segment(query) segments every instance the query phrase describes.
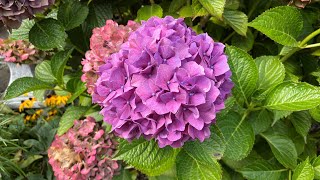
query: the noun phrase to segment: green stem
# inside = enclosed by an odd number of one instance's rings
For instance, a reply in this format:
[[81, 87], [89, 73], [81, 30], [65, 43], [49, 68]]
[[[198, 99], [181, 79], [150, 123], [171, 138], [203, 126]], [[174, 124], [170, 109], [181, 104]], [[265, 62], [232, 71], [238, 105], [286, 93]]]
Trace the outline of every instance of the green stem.
[[285, 61], [295, 53], [301, 49], [304, 48], [309, 48], [316, 47], [320, 46], [320, 43], [313, 44], [309, 45], [306, 46], [307, 43], [316, 36], [320, 34], [320, 28], [310, 34], [300, 42], [298, 46], [300, 48], [294, 48], [287, 54], [280, 59], [282, 63], [283, 62]]
[[289, 174], [288, 179], [289, 180], [293, 179], [291, 177], [292, 172], [291, 174], [291, 170], [289, 170]]

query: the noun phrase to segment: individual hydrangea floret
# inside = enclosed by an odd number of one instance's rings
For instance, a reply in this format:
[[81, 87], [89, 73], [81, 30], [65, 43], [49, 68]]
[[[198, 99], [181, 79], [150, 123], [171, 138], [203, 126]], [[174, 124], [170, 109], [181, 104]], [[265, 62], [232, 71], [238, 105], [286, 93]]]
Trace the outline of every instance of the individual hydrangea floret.
[[107, 20], [105, 26], [98, 28], [93, 29], [93, 34], [90, 40], [90, 49], [92, 50], [86, 52], [85, 57], [82, 62], [83, 68], [83, 74], [81, 78], [83, 82], [85, 82], [88, 89], [88, 93], [92, 95], [94, 84], [97, 79], [97, 72], [99, 67], [104, 63], [104, 58], [110, 57], [110, 54], [114, 53], [119, 51], [120, 47], [128, 38], [131, 31], [136, 30], [139, 26], [139, 24], [129, 20], [127, 26], [119, 25], [115, 22], [111, 20]]
[[192, 29], [187, 27], [183, 20], [168, 16], [163, 18], [152, 17], [131, 34], [127, 42], [122, 45], [120, 51], [111, 55], [99, 69], [100, 74], [93, 95], [93, 101], [101, 105], [103, 109], [101, 111], [105, 121], [112, 125], [113, 132], [124, 139], [131, 140], [143, 136], [148, 139], [155, 138], [160, 147], [170, 146], [175, 147], [181, 147], [186, 141], [198, 139], [203, 141], [210, 136], [210, 125], [215, 122], [216, 113], [224, 108], [224, 102], [230, 93], [233, 84], [230, 79], [231, 72], [227, 63], [227, 57], [224, 53], [224, 44], [214, 41], [206, 34], [197, 35]]
[[119, 166], [117, 162], [111, 159], [111, 157], [114, 153], [116, 148], [117, 142], [113, 140], [111, 135], [106, 133], [92, 117], [88, 117], [87, 119], [81, 121], [75, 120], [73, 128], [69, 129], [67, 133], [61, 136], [56, 135], [55, 139], [52, 143], [48, 151], [49, 161], [52, 167], [57, 180], [67, 180], [72, 179], [79, 180], [96, 179], [94, 180], [111, 179], [118, 172]]
[[0, 56], [4, 57], [4, 61], [8, 62], [21, 63], [35, 64], [41, 61], [46, 57], [47, 53], [43, 51], [41, 51], [35, 48], [35, 46], [28, 42], [23, 40], [18, 40], [0, 39]]
[[56, 1], [54, 0], [0, 0], [0, 29], [2, 33], [2, 34], [6, 34], [6, 30], [5, 29], [11, 30], [11, 29], [20, 27], [21, 24], [23, 19], [31, 18], [35, 15], [34, 14], [43, 12], [45, 8], [49, 7], [51, 5]]

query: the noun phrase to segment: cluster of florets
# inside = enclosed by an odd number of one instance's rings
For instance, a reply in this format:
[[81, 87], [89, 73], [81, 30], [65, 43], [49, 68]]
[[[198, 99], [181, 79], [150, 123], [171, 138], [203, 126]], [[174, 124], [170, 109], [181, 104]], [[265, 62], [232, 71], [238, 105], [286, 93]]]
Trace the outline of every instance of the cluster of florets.
[[20, 26], [23, 19], [31, 18], [35, 15], [34, 14], [43, 12], [45, 8], [46, 8], [53, 4], [55, 0], [1, 0], [0, 3], [0, 28], [1, 34], [6, 34], [6, 30], [8, 29], [9, 30], [13, 28], [17, 28]]
[[37, 63], [41, 61], [46, 57], [47, 53], [43, 51], [41, 51], [35, 48], [35, 46], [28, 42], [23, 40], [8, 40], [0, 39], [0, 56], [2, 56], [6, 62], [23, 63], [33, 64]]
[[75, 120], [73, 128], [69, 129], [67, 133], [61, 136], [56, 135], [55, 139], [52, 143], [48, 151], [49, 161], [53, 169], [55, 175], [58, 180], [66, 180], [73, 179], [80, 180], [95, 179], [99, 180], [106, 179], [112, 179], [113, 176], [119, 169], [117, 161], [112, 160], [111, 157], [115, 151], [117, 142], [112, 139], [110, 135], [105, 132], [93, 118], [89, 117], [87, 119], [79, 121]]
[[104, 59], [110, 56], [111, 54], [119, 51], [121, 45], [128, 39], [130, 32], [137, 29], [140, 25], [130, 20], [126, 26], [119, 25], [115, 22], [111, 20], [107, 20], [105, 26], [98, 28], [93, 29], [93, 34], [90, 40], [90, 51], [86, 52], [85, 57], [82, 62], [83, 68], [83, 74], [81, 78], [83, 82], [85, 82], [88, 89], [88, 93], [92, 94], [94, 85], [97, 79], [97, 72], [99, 67], [104, 63]]
[[162, 19], [154, 17], [143, 23], [136, 31], [132, 32], [127, 42], [122, 45], [120, 51], [111, 55], [99, 69], [99, 75], [93, 95], [93, 102], [100, 104], [103, 108], [101, 112], [106, 122], [112, 125], [113, 132], [124, 139], [131, 140], [143, 136], [148, 139], [155, 138], [161, 148], [165, 146], [180, 147], [187, 141], [198, 139], [202, 141], [210, 136], [210, 125], [215, 122], [216, 113], [224, 108], [224, 102], [230, 92], [233, 85], [230, 79], [231, 74], [224, 51], [224, 44], [213, 41], [207, 34], [197, 35], [192, 29], [187, 27], [183, 20], [168, 16]]

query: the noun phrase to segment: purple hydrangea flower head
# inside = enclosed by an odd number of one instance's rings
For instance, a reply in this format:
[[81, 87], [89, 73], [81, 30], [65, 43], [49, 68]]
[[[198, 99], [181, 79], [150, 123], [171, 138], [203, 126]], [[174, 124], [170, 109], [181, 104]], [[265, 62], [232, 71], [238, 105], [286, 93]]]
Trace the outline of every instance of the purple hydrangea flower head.
[[155, 138], [160, 147], [170, 146], [175, 147], [181, 147], [186, 141], [198, 139], [203, 141], [210, 136], [210, 125], [215, 122], [216, 113], [224, 108], [224, 102], [230, 93], [233, 86], [230, 78], [231, 72], [227, 63], [227, 57], [224, 53], [224, 44], [214, 41], [206, 34], [197, 35], [192, 29], [187, 27], [182, 18], [176, 19], [169, 16], [163, 18], [153, 17], [143, 23], [136, 31], [132, 32], [127, 42], [122, 45], [120, 51], [111, 55], [99, 69], [99, 77], [95, 85], [93, 96], [93, 101], [102, 107], [101, 113], [105, 121], [112, 125], [112, 129], [117, 135], [130, 141], [141, 136], [148, 139]]

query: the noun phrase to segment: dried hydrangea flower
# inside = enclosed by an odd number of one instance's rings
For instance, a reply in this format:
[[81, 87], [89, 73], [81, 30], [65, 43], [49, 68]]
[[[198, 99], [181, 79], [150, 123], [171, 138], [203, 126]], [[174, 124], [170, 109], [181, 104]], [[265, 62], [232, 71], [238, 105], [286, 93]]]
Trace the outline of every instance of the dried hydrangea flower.
[[103, 108], [101, 112], [105, 121], [112, 125], [113, 132], [124, 139], [131, 140], [143, 136], [148, 139], [155, 138], [160, 147], [168, 146], [181, 147], [186, 141], [198, 139], [202, 141], [210, 136], [210, 125], [215, 122], [216, 113], [224, 108], [224, 102], [230, 93], [233, 86], [230, 78], [231, 72], [227, 63], [227, 57], [224, 53], [224, 44], [214, 41], [206, 34], [197, 35], [192, 29], [187, 27], [183, 20], [168, 16], [162, 19], [154, 16], [145, 22], [136, 31], [132, 32], [127, 42], [122, 45], [120, 51], [111, 55], [99, 69], [99, 75], [93, 95], [93, 102], [100, 104]]
[[94, 179], [98, 180], [107, 179], [112, 179], [113, 175], [118, 172], [119, 167], [117, 161], [112, 160], [111, 157], [115, 151], [117, 143], [111, 137], [111, 135], [107, 134], [91, 116], [86, 119], [81, 121], [75, 120], [73, 128], [69, 129], [67, 133], [61, 136], [56, 135], [55, 139], [48, 150], [49, 162], [52, 167], [57, 180], [67, 180], [72, 179], [81, 180]]
[[[31, 18], [35, 15], [34, 14], [43, 12], [45, 8], [46, 8], [53, 4], [55, 0], [1, 0], [0, 3], [0, 29], [2, 30], [3, 28], [11, 30], [11, 29], [20, 27], [21, 23], [23, 19]], [[4, 33], [6, 32], [4, 31], [0, 31]]]
[[43, 51], [41, 51], [35, 48], [35, 46], [30, 43], [26, 41], [20, 40], [8, 40], [0, 39], [0, 56], [4, 56], [4, 61], [8, 62], [21, 63], [35, 64], [40, 62], [41, 61], [46, 57], [47, 53]]
[[311, 0], [289, 0], [291, 1], [287, 4], [298, 7], [299, 8], [303, 8], [307, 5], [311, 3]]
[[99, 66], [105, 63], [103, 59], [109, 57], [111, 54], [119, 51], [121, 45], [128, 39], [130, 32], [131, 32], [139, 27], [139, 24], [133, 21], [129, 21], [126, 26], [119, 25], [115, 22], [111, 20], [107, 20], [105, 26], [98, 28], [94, 28], [92, 36], [90, 40], [90, 51], [86, 52], [85, 57], [82, 62], [83, 68], [83, 74], [81, 78], [83, 82], [85, 82], [88, 89], [88, 93], [92, 95], [94, 84], [97, 79], [97, 73]]

